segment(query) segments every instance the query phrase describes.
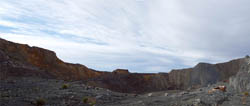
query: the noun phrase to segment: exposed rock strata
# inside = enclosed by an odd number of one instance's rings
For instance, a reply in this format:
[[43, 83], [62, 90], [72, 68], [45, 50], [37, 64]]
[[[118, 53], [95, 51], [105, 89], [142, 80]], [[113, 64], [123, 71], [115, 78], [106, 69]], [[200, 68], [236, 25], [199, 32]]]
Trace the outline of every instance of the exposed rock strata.
[[169, 73], [150, 74], [136, 73], [131, 73], [127, 70], [119, 69], [112, 72], [107, 72], [97, 71], [80, 64], [74, 64], [66, 63], [61, 60], [57, 58], [56, 54], [52, 51], [44, 49], [37, 47], [31, 47], [27, 45], [14, 43], [4, 40], [0, 38], [0, 70], [1, 74], [0, 77], [3, 78], [6, 76], [36, 76], [50, 78], [54, 78], [66, 80], [80, 80], [90, 85], [106, 88], [116, 91], [122, 92], [135, 93], [142, 93], [156, 91], [172, 89], [180, 89], [195, 88], [215, 83], [218, 81], [222, 81], [227, 80], [238, 72], [242, 63], [243, 59], [239, 59], [224, 63], [214, 64], [200, 63], [193, 68], [176, 70], [173, 70]]
[[241, 67], [239, 72], [238, 72], [236, 76], [230, 78], [230, 85], [234, 87], [234, 89], [238, 91], [239, 92], [250, 92], [250, 58], [246, 58], [245, 57], [244, 62]]

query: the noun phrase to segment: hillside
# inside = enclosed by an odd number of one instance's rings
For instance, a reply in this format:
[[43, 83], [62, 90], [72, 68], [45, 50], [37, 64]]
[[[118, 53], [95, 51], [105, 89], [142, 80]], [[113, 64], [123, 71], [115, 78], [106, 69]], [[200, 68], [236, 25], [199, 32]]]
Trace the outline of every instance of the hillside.
[[53, 78], [63, 80], [80, 80], [89, 85], [94, 86], [105, 88], [115, 91], [127, 93], [142, 93], [155, 91], [168, 90], [197, 88], [211, 84], [213, 84], [219, 81], [228, 81], [230, 76], [236, 75], [242, 63], [242, 59], [238, 59], [223, 63], [216, 64], [200, 63], [193, 67], [194, 68], [173, 70], [168, 73], [154, 73], [150, 74], [136, 73], [131, 73], [127, 70], [121, 69], [115, 70], [112, 72], [104, 72], [91, 69], [83, 65], [79, 64], [73, 64], [64, 62], [56, 57], [56, 53], [52, 51], [37, 47], [31, 47], [27, 45], [10, 42], [0, 38], [0, 46], [1, 76], [1, 80], [7, 76], [36, 76], [48, 78]]
[[[129, 70], [123, 69], [118, 69], [111, 72], [106, 72], [90, 69], [84, 65], [67, 63], [57, 58], [55, 52], [37, 47], [31, 47], [27, 45], [10, 42], [0, 38], [0, 106], [16, 106], [20, 105], [25, 106], [41, 106], [45, 105], [62, 106], [219, 106], [246, 106], [250, 104], [250, 97], [248, 96], [250, 91], [250, 59], [249, 57], [233, 60], [228, 62], [215, 64], [200, 63], [193, 68], [174, 70], [168, 73], [149, 74], [139, 73], [130, 73]], [[221, 86], [225, 86], [226, 89], [222, 91], [216, 89]]]

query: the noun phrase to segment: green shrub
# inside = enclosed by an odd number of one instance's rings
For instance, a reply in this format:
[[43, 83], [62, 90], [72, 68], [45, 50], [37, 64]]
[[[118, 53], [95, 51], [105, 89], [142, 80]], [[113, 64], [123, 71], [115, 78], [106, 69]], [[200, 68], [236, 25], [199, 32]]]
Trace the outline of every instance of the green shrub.
[[91, 106], [95, 106], [96, 102], [96, 98], [90, 97], [84, 97], [83, 99], [83, 103], [88, 104]]
[[88, 98], [86, 97], [83, 98], [83, 103], [88, 103]]
[[36, 100], [36, 104], [37, 106], [41, 106], [45, 105], [46, 101], [45, 99], [41, 98], [40, 98]]
[[62, 89], [66, 89], [70, 86], [67, 84], [63, 84], [62, 87]]
[[247, 92], [243, 92], [244, 97], [245, 96], [248, 96], [250, 94]]

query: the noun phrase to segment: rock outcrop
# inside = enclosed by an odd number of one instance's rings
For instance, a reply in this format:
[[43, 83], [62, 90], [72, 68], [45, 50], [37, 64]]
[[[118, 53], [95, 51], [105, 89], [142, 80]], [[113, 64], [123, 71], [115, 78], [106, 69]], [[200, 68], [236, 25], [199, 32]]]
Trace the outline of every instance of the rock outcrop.
[[156, 91], [164, 90], [168, 90], [169, 85], [168, 84], [168, 74], [147, 74], [131, 73], [129, 74], [125, 73], [122, 71], [124, 73], [113, 73], [115, 72], [104, 74], [98, 78], [92, 79], [92, 81], [89, 85], [102, 87], [107, 88], [116, 91], [130, 93], [142, 93]]
[[1, 51], [4, 56], [0, 56], [2, 57], [0, 58], [9, 57], [8, 61], [10, 62], [14, 62], [22, 64], [21, 66], [34, 67], [36, 67], [38, 71], [41, 70], [45, 70], [50, 74], [59, 79], [72, 80], [85, 80], [90, 78], [97, 77], [99, 76], [101, 72], [93, 71], [87, 68], [86, 66], [78, 64], [74, 64], [66, 63], [61, 60], [57, 58], [56, 54], [52, 51], [51, 51], [37, 47], [30, 47], [27, 45], [14, 43], [6, 41], [7, 40], [0, 39], [0, 53]]
[[129, 74], [129, 70], [125, 69], [117, 69], [112, 72], [115, 74]]
[[244, 60], [244, 62], [243, 62], [239, 72], [238, 72], [236, 76], [230, 78], [230, 84], [233, 88], [239, 92], [250, 92], [250, 58], [248, 57], [247, 56]]
[[125, 69], [118, 69], [112, 72], [107, 72], [97, 71], [80, 64], [72, 64], [64, 62], [57, 58], [56, 54], [52, 51], [44, 49], [37, 47], [31, 47], [27, 45], [10, 42], [0, 38], [0, 78], [3, 78], [11, 76], [33, 76], [49, 78], [54, 78], [64, 80], [80, 80], [89, 85], [106, 88], [116, 91], [120, 92], [135, 93], [141, 93], [173, 89], [180, 89], [195, 88], [205, 86], [216, 83], [217, 81], [221, 81], [228, 80], [231, 76], [235, 75], [239, 71], [244, 59], [239, 59], [233, 60], [229, 62], [216, 64], [200, 63], [193, 68], [176, 70], [173, 70], [169, 73], [158, 73], [153, 74], [137, 73], [131, 73]]
[[101, 87], [110, 89], [116, 91], [122, 92], [137, 93], [142, 93], [146, 91], [155, 91], [165, 89], [167, 89], [168, 81], [168, 77], [160, 74], [143, 74], [131, 73], [125, 69], [118, 69], [111, 72], [105, 72], [97, 71], [93, 69], [90, 69], [83, 65], [66, 63], [61, 60], [57, 58], [56, 54], [52, 51], [37, 47], [31, 47], [27, 45], [10, 42], [0, 38], [0, 77], [3, 78], [11, 76], [33, 76], [49, 78], [53, 78], [65, 80], [81, 80], [89, 85]]
[[170, 85], [176, 89], [182, 89], [193, 88], [197, 88], [206, 86], [210, 84], [213, 84], [219, 81], [227, 81], [231, 76], [236, 75], [240, 68], [244, 60], [245, 59], [237, 59], [225, 63], [211, 64], [205, 63], [201, 63], [197, 64], [194, 68], [184, 69], [176, 70], [172, 70], [169, 74]]

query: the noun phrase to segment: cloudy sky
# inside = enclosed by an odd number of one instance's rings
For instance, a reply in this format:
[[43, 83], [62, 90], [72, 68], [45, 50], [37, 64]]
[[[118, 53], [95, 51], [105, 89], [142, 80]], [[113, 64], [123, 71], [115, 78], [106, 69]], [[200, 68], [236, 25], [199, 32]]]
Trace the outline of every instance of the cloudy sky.
[[231, 59], [242, 57], [250, 53], [250, 0], [0, 0], [0, 37], [12, 41], [28, 44], [32, 46], [37, 46], [52, 50], [56, 52], [59, 58], [67, 62], [76, 63], [80, 63], [94, 69], [106, 71], [111, 71], [117, 68], [124, 68], [128, 69], [132, 72], [146, 73], [167, 72], [172, 69], [189, 67], [193, 66], [199, 62], [208, 62], [213, 63], [227, 61]]

